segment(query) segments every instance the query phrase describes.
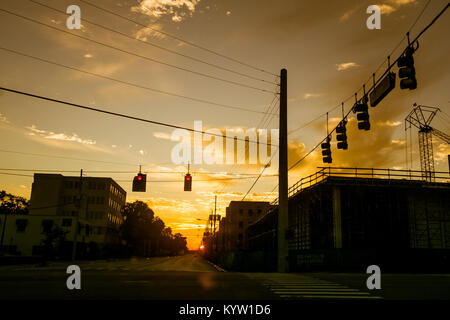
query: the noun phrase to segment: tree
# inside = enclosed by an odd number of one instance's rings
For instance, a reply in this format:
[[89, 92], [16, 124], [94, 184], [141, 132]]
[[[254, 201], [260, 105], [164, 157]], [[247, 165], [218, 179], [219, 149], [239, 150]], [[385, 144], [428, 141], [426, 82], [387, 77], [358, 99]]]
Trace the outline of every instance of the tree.
[[122, 213], [124, 220], [121, 229], [121, 236], [132, 250], [135, 255], [142, 256], [166, 255], [168, 254], [172, 255], [177, 254], [186, 250], [186, 239], [179, 233], [174, 236], [170, 227], [166, 227], [164, 221], [155, 215], [152, 209], [149, 208], [147, 204], [141, 201], [136, 201], [133, 203], [127, 203], [124, 207]]
[[44, 233], [45, 237], [42, 241], [43, 249], [43, 253], [45, 258], [52, 259], [60, 255], [62, 250], [65, 239], [65, 237], [68, 232], [61, 229], [59, 226], [56, 225], [51, 228], [44, 228], [43, 235]]
[[7, 193], [3, 189], [0, 193], [0, 214], [5, 215], [3, 221], [0, 221], [2, 225], [0, 241], [0, 251], [4, 250], [3, 249], [3, 244], [6, 225], [7, 223], [8, 215], [28, 214], [29, 201], [24, 198], [16, 196]]
[[28, 214], [29, 208], [29, 201], [22, 197], [20, 197], [7, 193], [3, 190], [1, 191], [0, 192], [0, 214]]
[[125, 222], [122, 224], [120, 232], [121, 236], [132, 249], [135, 255], [145, 256], [149, 254], [151, 243], [150, 244], [151, 238], [152, 224], [154, 220], [154, 214], [153, 210], [149, 208], [147, 204], [141, 201], [136, 201], [133, 203], [127, 203], [122, 210], [122, 214]]

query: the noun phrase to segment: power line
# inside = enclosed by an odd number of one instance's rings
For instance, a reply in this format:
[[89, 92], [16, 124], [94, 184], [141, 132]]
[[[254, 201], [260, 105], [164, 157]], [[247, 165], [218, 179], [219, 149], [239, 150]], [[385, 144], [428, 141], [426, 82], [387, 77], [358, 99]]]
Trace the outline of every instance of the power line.
[[321, 114], [315, 118], [300, 126], [296, 128], [289, 131], [288, 133], [291, 134], [308, 126], [312, 123], [318, 120], [324, 116], [328, 113], [330, 113], [337, 109], [337, 108], [341, 107], [341, 104], [339, 104], [326, 112]]
[[424, 6], [422, 10], [419, 14], [418, 16], [409, 29], [408, 32], [412, 32], [411, 31], [417, 23], [422, 16], [429, 4], [430, 4], [431, 0], [428, 0], [428, 1]]
[[60, 29], [42, 22], [21, 15], [4, 9], [0, 9], [2, 11], [15, 16], [47, 27], [88, 41], [101, 45], [105, 47], [143, 59], [177, 69], [183, 71], [220, 81], [260, 91], [270, 93], [275, 93], [275, 92], [241, 83], [206, 74], [182, 67], [178, 66], [145, 56], [129, 51], [89, 38], [85, 37], [81, 35], [72, 33], [68, 31]]
[[[273, 84], [277, 85], [277, 83], [258, 78], [244, 73], [240, 72], [212, 63], [185, 54], [162, 46], [142, 39], [136, 38], [122, 32], [101, 25], [89, 20], [84, 17], [82, 22], [87, 22], [90, 24], [111, 32], [116, 33], [133, 40], [138, 41], [143, 43], [174, 54], [184, 57], [203, 64], [214, 67], [218, 69], [230, 72], [251, 79], [258, 81], [265, 82], [263, 83]], [[62, 10], [57, 9], [42, 3], [33, 0], [29, 0], [29, 1], [39, 5], [50, 9], [56, 11], [65, 15], [67, 13]]]
[[255, 180], [252, 185], [244, 196], [241, 201], [245, 201], [244, 200], [251, 191], [256, 184], [262, 176], [265, 170], [270, 164], [272, 161], [272, 160], [276, 154], [279, 148], [277, 148], [274, 152], [270, 160], [269, 161], [262, 170], [258, 176]]
[[125, 20], [141, 26], [145, 28], [164, 35], [172, 38], [176, 40], [194, 47], [205, 51], [223, 58], [253, 69], [273, 76], [279, 77], [277, 74], [270, 72], [258, 67], [253, 66], [249, 64], [236, 59], [217, 52], [189, 41], [184, 40], [179, 37], [160, 30], [155, 29], [131, 19], [128, 18], [109, 10], [98, 6], [90, 2], [83, 0], [79, 0], [83, 3], [87, 4], [100, 10]]
[[[419, 39], [437, 20], [448, 8], [450, 4], [447, 4], [435, 17], [414, 39], [408, 46], [411, 45]], [[288, 168], [288, 172], [295, 167], [319, 147], [336, 129], [336, 126], [327, 136], [316, 145], [305, 155]], [[393, 65], [395, 65], [398, 59], [398, 57], [389, 67], [379, 78], [368, 91], [367, 94], [369, 94], [375, 87], [380, 80], [389, 72]], [[346, 119], [352, 110], [352, 107], [343, 118]], [[427, 3], [425, 7], [419, 15], [419, 18], [423, 13], [428, 3]], [[418, 17], [416, 20], [408, 32], [409, 32], [418, 20]], [[342, 104], [345, 102], [352, 97], [348, 97]], [[405, 48], [402, 52], [402, 55], [406, 50]], [[393, 50], [395, 51], [400, 44]], [[277, 185], [273, 190], [274, 190], [279, 186]], [[364, 88], [365, 84], [364, 85], [360, 88]], [[412, 164], [412, 159], [411, 162]]]
[[[414, 22], [408, 30], [407, 33], [409, 33], [417, 23], [425, 11], [431, 1], [432, 0], [429, 0], [425, 5], [419, 14]], [[391, 56], [400, 46], [407, 37], [403, 36], [394, 48], [390, 53], [389, 56]], [[357, 92], [361, 91], [366, 84], [370, 81], [372, 80], [372, 76], [369, 76], [369, 77], [364, 83], [358, 90]], [[382, 66], [386, 63], [386, 59], [383, 59], [383, 60], [377, 68], [374, 73], [375, 74], [380, 70]], [[445, 7], [444, 12], [446, 9]]]
[[[417, 41], [437, 20], [447, 9], [449, 6], [449, 4], [447, 4], [422, 31], [411, 41], [411, 45]], [[306, 155], [300, 159], [287, 170], [289, 170], [293, 169], [295, 167], [309, 155], [317, 148], [319, 147], [321, 143], [327, 139], [336, 129], [336, 126], [332, 131], [309, 152]], [[380, 80], [389, 72], [393, 65], [395, 65], [397, 61], [400, 58], [397, 58], [372, 86], [367, 92], [368, 95], [375, 87]], [[352, 107], [343, 118], [346, 119], [352, 110]], [[405, 52], [406, 48], [402, 53]], [[423, 10], [421, 14], [422, 14], [424, 10]]]
[[157, 121], [145, 119], [124, 114], [91, 107], [73, 103], [57, 99], [50, 98], [21, 91], [2, 87], [0, 87], [0, 90], [27, 96], [44, 100], [58, 103], [86, 110], [93, 111], [110, 115], [129, 119], [153, 124], [172, 128], [177, 129], [183, 129], [192, 132], [196, 133], [200, 133], [208, 135], [215, 136], [227, 139], [238, 140], [246, 142], [267, 145], [271, 145], [272, 144], [238, 138], [225, 136], [208, 132], [202, 131], [180, 126]]
[[46, 154], [34, 153], [23, 152], [11, 150], [6, 150], [0, 149], [0, 152], [17, 154], [35, 156], [51, 158], [55, 158], [80, 161], [96, 162], [101, 163], [114, 164], [132, 166], [139, 166], [139, 164], [134, 164], [122, 162], [116, 162], [106, 161], [91, 159], [82, 158], [78, 158], [63, 156]]
[[[254, 177], [229, 177], [227, 178], [219, 178], [203, 179], [199, 179], [195, 181], [197, 182], [206, 182], [219, 181], [240, 180], [252, 179]], [[148, 180], [145, 182], [150, 183], [181, 183], [185, 180]], [[19, 176], [24, 177], [33, 178], [34, 176], [35, 175], [25, 174], [20, 174], [12, 173], [0, 172], [1, 175]], [[129, 180], [113, 179], [117, 182], [134, 182], [131, 180]], [[262, 177], [276, 177], [273, 175], [265, 175]], [[82, 177], [85, 178], [90, 178], [88, 177]], [[258, 180], [260, 176], [259, 175]]]
[[264, 112], [230, 105], [224, 104], [202, 99], [187, 96], [174, 93], [153, 88], [129, 82], [106, 76], [74, 67], [69, 66], [38, 57], [34, 56], [10, 49], [2, 47], [0, 49], [6, 51], [23, 56], [54, 65], [83, 73], [105, 79], [135, 87], [141, 89], [143, 89], [154, 92], [167, 95], [185, 99], [193, 101], [225, 108], [255, 113], [260, 113], [265, 114]]
[[[7, 171], [30, 172], [48, 172], [71, 173], [79, 173], [81, 170], [70, 170], [48, 169], [41, 169], [19, 168], [0, 168], [0, 171]], [[238, 174], [216, 172], [198, 171], [189, 171], [193, 174], [204, 175], [227, 175], [244, 176], [248, 176], [252, 177], [258, 175], [258, 173], [236, 173]], [[99, 170], [89, 170], [83, 169], [83, 173], [99, 173], [108, 174], [112, 173], [119, 174], [134, 174], [137, 172], [135, 171]], [[160, 171], [142, 170], [142, 173], [155, 174], [185, 174], [185, 171]], [[275, 174], [271, 176], [276, 176]]]

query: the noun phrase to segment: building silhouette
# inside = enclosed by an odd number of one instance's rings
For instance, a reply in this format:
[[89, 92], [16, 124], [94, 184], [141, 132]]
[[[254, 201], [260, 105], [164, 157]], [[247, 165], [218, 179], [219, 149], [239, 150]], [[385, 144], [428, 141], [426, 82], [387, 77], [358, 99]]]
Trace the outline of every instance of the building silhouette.
[[[374, 264], [392, 270], [448, 270], [450, 265], [450, 178], [447, 172], [435, 173], [435, 182], [424, 181], [420, 171], [380, 169], [330, 168], [322, 168], [316, 173], [301, 180], [289, 189], [289, 221], [287, 234], [289, 249], [290, 271], [326, 268], [351, 268], [364, 271], [368, 266]], [[258, 253], [262, 255], [252, 263], [255, 269], [265, 256], [273, 256], [277, 249], [277, 207], [273, 207], [266, 215], [248, 227], [247, 232], [249, 249], [248, 260]]]
[[270, 202], [252, 201], [231, 201], [229, 205], [226, 209], [226, 216], [222, 218], [219, 224], [219, 229], [216, 233], [214, 242], [216, 247], [216, 252], [224, 252], [246, 250], [248, 246], [246, 231], [248, 225], [254, 222], [264, 215], [269, 210], [270, 206]]
[[[74, 239], [76, 238], [79, 255], [95, 253], [93, 251], [100, 252], [105, 246], [120, 245], [119, 228], [123, 220], [120, 209], [126, 204], [126, 191], [111, 178], [97, 177], [83, 177], [65, 176], [58, 174], [35, 174], [32, 188], [29, 215], [11, 215], [7, 219], [4, 235], [4, 246], [8, 252], [28, 256], [42, 254], [44, 236], [44, 231], [49, 231], [57, 227], [65, 232], [65, 243], [66, 255], [70, 254]], [[0, 219], [4, 223], [5, 219]]]

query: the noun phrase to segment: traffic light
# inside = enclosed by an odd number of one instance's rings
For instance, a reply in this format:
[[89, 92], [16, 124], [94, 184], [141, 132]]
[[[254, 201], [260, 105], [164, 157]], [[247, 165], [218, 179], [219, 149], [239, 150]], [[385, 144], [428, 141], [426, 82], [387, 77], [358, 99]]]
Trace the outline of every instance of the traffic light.
[[370, 130], [370, 126], [368, 108], [367, 99], [362, 99], [360, 102], [355, 104], [353, 111], [355, 113], [357, 113], [358, 127], [358, 129], [363, 130]]
[[399, 67], [399, 78], [401, 79], [400, 84], [400, 89], [408, 89], [413, 90], [417, 88], [417, 82], [415, 77], [415, 73], [413, 53], [414, 49], [409, 46], [404, 55], [399, 58], [397, 62], [397, 66]]
[[184, 181], [184, 191], [191, 191], [192, 189], [192, 177], [188, 172], [185, 176]]
[[332, 163], [331, 151], [330, 146], [330, 138], [328, 135], [327, 140], [327, 142], [321, 144], [323, 160], [324, 163]]
[[133, 184], [132, 191], [135, 192], [146, 192], [146, 174], [138, 173], [137, 176], [135, 176], [133, 180]]
[[347, 150], [348, 148], [346, 130], [346, 126], [347, 122], [346, 120], [342, 120], [336, 128], [336, 134], [337, 132], [336, 139], [338, 141], [337, 146], [338, 150], [339, 149]]

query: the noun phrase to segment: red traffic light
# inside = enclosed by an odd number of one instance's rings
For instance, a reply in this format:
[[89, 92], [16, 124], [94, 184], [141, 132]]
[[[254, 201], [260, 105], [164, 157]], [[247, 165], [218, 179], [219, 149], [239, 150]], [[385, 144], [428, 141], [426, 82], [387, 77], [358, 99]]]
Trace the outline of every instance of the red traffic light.
[[133, 182], [132, 192], [146, 192], [146, 174], [139, 173], [134, 177]]
[[192, 178], [190, 174], [189, 173], [185, 175], [184, 186], [184, 191], [191, 191], [192, 189]]

